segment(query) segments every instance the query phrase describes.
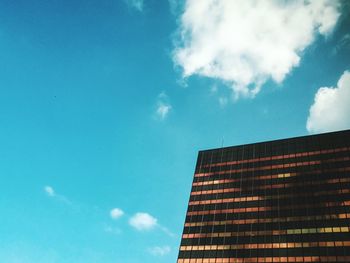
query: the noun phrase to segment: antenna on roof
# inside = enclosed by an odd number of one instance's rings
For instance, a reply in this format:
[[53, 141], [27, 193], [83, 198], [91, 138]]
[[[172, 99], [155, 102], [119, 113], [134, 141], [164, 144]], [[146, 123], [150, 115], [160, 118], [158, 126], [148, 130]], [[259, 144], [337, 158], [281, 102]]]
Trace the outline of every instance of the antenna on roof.
[[221, 148], [225, 147], [224, 146], [224, 135], [222, 138]]

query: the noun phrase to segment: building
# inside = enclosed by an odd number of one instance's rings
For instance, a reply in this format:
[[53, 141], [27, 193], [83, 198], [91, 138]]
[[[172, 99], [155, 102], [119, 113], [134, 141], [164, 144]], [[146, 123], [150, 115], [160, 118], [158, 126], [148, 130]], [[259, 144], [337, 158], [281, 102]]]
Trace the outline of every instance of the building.
[[178, 259], [177, 263], [232, 262], [350, 262], [350, 130], [231, 147], [209, 150], [199, 151], [192, 187]]

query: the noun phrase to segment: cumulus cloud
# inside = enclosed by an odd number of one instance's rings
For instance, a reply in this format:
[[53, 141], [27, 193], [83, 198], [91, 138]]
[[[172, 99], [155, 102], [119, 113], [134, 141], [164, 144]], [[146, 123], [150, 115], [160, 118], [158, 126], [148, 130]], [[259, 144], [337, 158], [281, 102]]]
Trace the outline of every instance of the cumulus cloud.
[[144, 7], [144, 1], [142, 0], [124, 0], [127, 5], [132, 8], [136, 9], [138, 11], [142, 12]]
[[168, 96], [163, 92], [158, 95], [157, 107], [156, 112], [157, 117], [161, 120], [163, 120], [167, 117], [169, 113], [172, 108], [172, 107], [169, 102]]
[[119, 208], [113, 208], [112, 210], [111, 208], [110, 214], [111, 218], [117, 220], [115, 219], [119, 219], [122, 216], [124, 215], [124, 211]]
[[198, 75], [221, 80], [233, 90], [236, 97], [243, 96], [254, 97], [260, 90], [262, 85], [270, 79], [277, 83], [281, 83], [294, 67], [299, 65], [302, 54], [306, 47], [313, 43], [317, 35], [327, 36], [333, 30], [340, 15], [338, 6], [339, 2], [335, 0], [328, 0], [306, 1], [302, 0], [290, 1], [278, 1], [270, 0], [262, 1], [246, 0], [242, 1], [222, 0], [208, 0], [204, 1], [192, 0], [187, 0], [181, 19], [179, 30], [179, 38], [173, 53], [174, 63], [183, 69], [183, 78], [193, 75]]
[[53, 197], [55, 196], [55, 192], [53, 188], [50, 186], [45, 186], [44, 189], [45, 192], [48, 196]]
[[149, 247], [148, 252], [151, 254], [155, 256], [164, 256], [169, 253], [170, 253], [171, 249], [169, 246], [165, 246], [159, 247], [161, 246], [156, 246], [151, 248], [150, 249]]
[[329, 131], [340, 130], [350, 128], [350, 71], [345, 71], [339, 80], [336, 87], [321, 87], [317, 92], [315, 96], [313, 104], [310, 108], [308, 117], [306, 127], [309, 132], [314, 133]]
[[129, 221], [129, 224], [137, 230], [141, 231], [150, 230], [157, 226], [157, 219], [147, 213], [139, 212], [132, 216]]

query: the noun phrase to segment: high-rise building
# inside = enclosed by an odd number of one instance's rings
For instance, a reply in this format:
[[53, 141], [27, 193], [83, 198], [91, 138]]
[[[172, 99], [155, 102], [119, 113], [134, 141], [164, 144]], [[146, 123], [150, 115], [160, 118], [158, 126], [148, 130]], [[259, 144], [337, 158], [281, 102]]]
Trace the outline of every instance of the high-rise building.
[[258, 143], [201, 151], [199, 152], [177, 263], [270, 262], [350, 262], [350, 130]]

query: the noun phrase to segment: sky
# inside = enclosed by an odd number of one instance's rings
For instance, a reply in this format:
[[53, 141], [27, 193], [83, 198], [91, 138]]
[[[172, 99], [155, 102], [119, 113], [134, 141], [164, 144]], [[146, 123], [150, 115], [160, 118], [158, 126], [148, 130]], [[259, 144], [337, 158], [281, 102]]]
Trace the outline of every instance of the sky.
[[149, 263], [176, 262], [198, 150], [306, 135], [350, 128], [350, 5], [348, 1], [300, 1], [163, 0], [50, 0], [1, 0], [0, 6], [0, 263]]

